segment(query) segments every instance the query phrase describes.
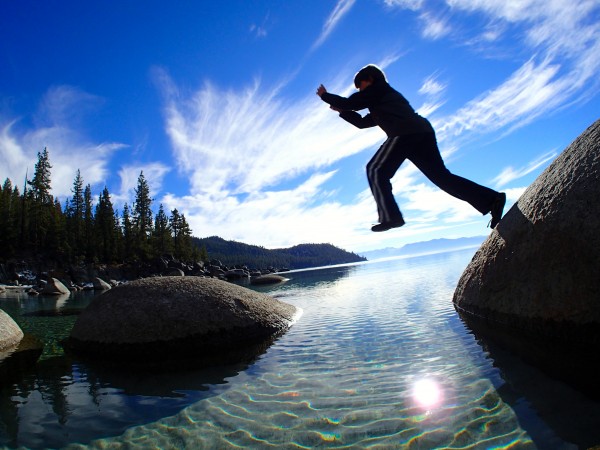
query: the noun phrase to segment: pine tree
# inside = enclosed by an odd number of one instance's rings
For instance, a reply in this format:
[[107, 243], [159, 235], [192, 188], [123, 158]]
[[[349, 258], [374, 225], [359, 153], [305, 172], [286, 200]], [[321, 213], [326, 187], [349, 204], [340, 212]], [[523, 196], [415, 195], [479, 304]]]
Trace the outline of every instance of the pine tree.
[[45, 248], [47, 256], [48, 256], [56, 261], [65, 261], [68, 254], [68, 242], [66, 226], [66, 218], [63, 214], [61, 204], [57, 198], [54, 202], [54, 206], [51, 212]]
[[52, 167], [50, 163], [47, 148], [44, 148], [43, 152], [38, 152], [38, 161], [35, 166], [34, 176], [32, 180], [26, 182], [31, 188], [30, 192], [34, 199], [36, 201], [42, 204], [53, 204], [53, 199], [50, 193], [51, 187], [51, 174], [50, 170]]
[[50, 170], [52, 167], [50, 163], [47, 147], [42, 152], [38, 152], [38, 160], [35, 166], [34, 175], [32, 180], [27, 180], [27, 185], [31, 186], [27, 194], [28, 202], [26, 214], [29, 219], [28, 236], [30, 248], [37, 254], [46, 250], [45, 245], [49, 227], [52, 219], [54, 204], [53, 198], [50, 192], [51, 188], [51, 175]]
[[173, 249], [173, 245], [169, 220], [165, 212], [162, 204], [160, 204], [158, 213], [155, 217], [154, 226], [152, 233], [151, 240], [152, 251], [155, 256], [159, 256], [172, 253]]
[[171, 210], [171, 218], [170, 220], [173, 239], [174, 255], [177, 259], [188, 261], [192, 258], [192, 247], [191, 230], [186, 220], [184, 215], [179, 213], [177, 209]]
[[122, 243], [123, 257], [122, 259], [132, 259], [132, 254], [134, 246], [134, 229], [129, 210], [128, 204], [126, 202], [123, 207], [122, 218], [122, 224], [121, 222], [123, 239]]
[[83, 219], [83, 232], [84, 246], [83, 248], [85, 255], [87, 261], [93, 261], [96, 255], [95, 249], [94, 221], [91, 188], [89, 184], [84, 188]]
[[152, 202], [149, 187], [141, 170], [138, 180], [137, 188], [135, 190], [136, 197], [133, 207], [133, 221], [135, 237], [135, 246], [134, 250], [136, 254], [140, 259], [144, 260], [148, 258], [150, 253], [149, 238], [152, 231], [152, 213], [151, 206]]
[[5, 260], [15, 254], [18, 232], [18, 224], [17, 207], [19, 203], [19, 199], [14, 200], [12, 183], [10, 179], [6, 178], [5, 182], [0, 189], [0, 260]]
[[123, 231], [122, 229], [121, 222], [118, 210], [114, 209], [114, 219], [113, 230], [115, 242], [115, 260], [119, 262], [125, 260]]
[[105, 186], [103, 191], [99, 198], [96, 208], [95, 217], [95, 233], [97, 246], [96, 253], [100, 261], [107, 263], [114, 262], [117, 257], [117, 246], [115, 228], [115, 214], [107, 187]]
[[84, 223], [84, 198], [83, 179], [81, 176], [80, 171], [78, 168], [71, 192], [74, 194], [71, 200], [65, 208], [67, 216], [67, 228], [69, 236], [69, 243], [76, 256], [83, 256], [85, 252], [85, 244], [83, 231]]
[[[204, 245], [203, 243], [198, 252], [198, 261], [202, 261], [207, 262], [209, 261], [209, 257], [207, 249], [205, 243]], [[198, 249], [198, 248], [195, 244], [193, 248]]]

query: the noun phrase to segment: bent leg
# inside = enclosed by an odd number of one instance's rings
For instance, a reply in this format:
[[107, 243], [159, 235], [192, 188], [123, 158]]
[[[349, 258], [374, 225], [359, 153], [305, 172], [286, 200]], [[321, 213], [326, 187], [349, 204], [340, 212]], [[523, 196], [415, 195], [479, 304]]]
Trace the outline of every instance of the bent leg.
[[440, 188], [449, 194], [470, 204], [481, 213], [485, 215], [490, 212], [493, 204], [499, 193], [489, 188], [480, 185], [465, 178], [452, 174], [445, 166], [439, 151], [434, 133], [414, 135], [421, 139], [420, 144], [415, 146], [415, 149], [408, 157], [421, 171], [427, 178]]

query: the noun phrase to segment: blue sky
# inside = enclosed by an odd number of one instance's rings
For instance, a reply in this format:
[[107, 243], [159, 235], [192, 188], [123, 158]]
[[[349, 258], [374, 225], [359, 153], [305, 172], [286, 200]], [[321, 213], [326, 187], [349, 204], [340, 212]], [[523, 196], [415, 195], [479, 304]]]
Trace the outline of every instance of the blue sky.
[[0, 177], [21, 186], [27, 169], [31, 175], [39, 151], [47, 146], [51, 160], [53, 194], [62, 201], [70, 195], [77, 169], [96, 197], [106, 185], [117, 210], [132, 202], [138, 175], [143, 170], [156, 206], [183, 211], [196, 237], [217, 236], [273, 249], [303, 243], [329, 243], [358, 252], [437, 238], [487, 235], [489, 218], [435, 187], [407, 161], [392, 180], [396, 197], [408, 225], [381, 234], [369, 231], [377, 216], [365, 175], [365, 165], [386, 137], [379, 129], [359, 130], [343, 121], [314, 94], [320, 82], [331, 92], [347, 95], [353, 92], [352, 77], [361, 66], [374, 62], [384, 69], [389, 80], [434, 126], [447, 167], [453, 172], [508, 194], [507, 210], [545, 167], [600, 115], [600, 0], [419, 0], [185, 1], [5, 1], [0, 1]]

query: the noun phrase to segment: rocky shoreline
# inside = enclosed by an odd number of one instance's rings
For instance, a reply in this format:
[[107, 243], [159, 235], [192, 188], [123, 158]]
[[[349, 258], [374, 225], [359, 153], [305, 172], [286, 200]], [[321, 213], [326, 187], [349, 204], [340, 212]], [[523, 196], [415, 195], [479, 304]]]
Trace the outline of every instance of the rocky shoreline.
[[[166, 276], [190, 276], [216, 278], [227, 281], [244, 280], [252, 281], [260, 277], [288, 271], [288, 268], [250, 268], [244, 265], [227, 266], [214, 259], [208, 262], [199, 262], [189, 263], [181, 262], [170, 256], [164, 256], [147, 263], [135, 263], [110, 265], [106, 264], [89, 264], [62, 268], [35, 261], [10, 261], [0, 265], [0, 290], [2, 285], [10, 289], [18, 289], [26, 291], [33, 295], [42, 293], [49, 294], [60, 294], [60, 288], [55, 289], [51, 287], [54, 279], [59, 281], [68, 291], [89, 290], [105, 290], [126, 282], [144, 278]], [[271, 276], [270, 280], [278, 280]]]

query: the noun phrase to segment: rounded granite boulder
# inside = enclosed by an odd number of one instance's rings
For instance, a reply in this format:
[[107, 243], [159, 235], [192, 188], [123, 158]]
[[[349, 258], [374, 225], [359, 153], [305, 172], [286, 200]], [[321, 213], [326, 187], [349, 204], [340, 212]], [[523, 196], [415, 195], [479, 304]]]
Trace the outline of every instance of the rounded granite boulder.
[[16, 348], [24, 336], [23, 332], [13, 319], [6, 313], [0, 309], [0, 359], [3, 352], [11, 351], [12, 349]]
[[62, 282], [55, 278], [49, 278], [47, 282], [43, 288], [41, 293], [47, 295], [58, 295], [69, 294], [70, 292], [69, 290]]
[[266, 274], [251, 278], [251, 285], [263, 285], [278, 284], [287, 281], [285, 277], [275, 274]]
[[296, 319], [299, 312], [297, 308], [266, 295], [218, 279], [194, 277], [156, 277], [142, 279], [120, 285], [95, 298], [78, 318], [64, 346], [78, 354], [107, 359], [119, 359], [155, 361], [192, 358], [209, 364], [247, 360], [264, 350], [275, 337], [285, 332]]
[[578, 137], [526, 190], [479, 249], [460, 278], [453, 300], [456, 310], [470, 323], [485, 323], [484, 328], [502, 328], [539, 337], [553, 345], [557, 343], [573, 347], [600, 347], [600, 119]]

